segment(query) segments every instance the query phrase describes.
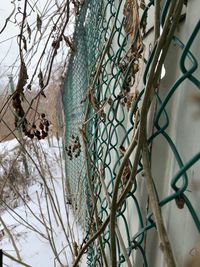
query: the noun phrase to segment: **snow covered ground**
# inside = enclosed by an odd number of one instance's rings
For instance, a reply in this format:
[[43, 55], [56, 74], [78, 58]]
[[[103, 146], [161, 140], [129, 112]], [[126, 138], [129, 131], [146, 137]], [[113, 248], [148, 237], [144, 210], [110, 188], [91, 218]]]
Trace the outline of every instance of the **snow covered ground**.
[[[5, 211], [1, 214], [1, 218], [7, 227], [14, 239], [22, 261], [28, 266], [37, 267], [47, 267], [62, 266], [70, 267], [72, 264], [72, 255], [71, 250], [73, 246], [77, 244], [79, 246], [82, 242], [83, 236], [81, 228], [74, 218], [70, 205], [65, 205], [64, 196], [65, 192], [63, 184], [64, 180], [62, 173], [63, 166], [62, 156], [61, 142], [55, 138], [50, 140], [50, 144], [45, 140], [37, 142], [37, 155], [33, 150], [31, 144], [27, 148], [34, 161], [28, 158], [30, 174], [34, 179], [29, 184], [26, 194], [19, 198], [19, 206], [14, 209], [7, 207]], [[17, 255], [11, 238], [1, 222], [0, 229], [3, 229], [4, 235], [1, 239], [0, 243], [0, 247], [6, 253], [11, 255], [17, 259]], [[0, 143], [0, 152], [10, 156], [15, 150], [18, 144], [16, 140]], [[22, 265], [3, 255], [3, 266], [15, 267]], [[86, 266], [86, 261], [84, 258], [80, 265], [82, 267]], [[40, 175], [33, 161], [39, 166]], [[48, 188], [43, 184], [47, 183]], [[41, 173], [43, 178], [41, 178]]]

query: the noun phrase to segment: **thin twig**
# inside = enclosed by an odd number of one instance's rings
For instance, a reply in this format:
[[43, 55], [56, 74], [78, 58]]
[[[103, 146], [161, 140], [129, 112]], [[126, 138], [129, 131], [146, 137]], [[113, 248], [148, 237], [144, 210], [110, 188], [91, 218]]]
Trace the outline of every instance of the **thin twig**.
[[147, 143], [146, 141], [143, 146], [142, 152], [143, 166], [146, 186], [149, 197], [150, 203], [155, 220], [156, 226], [157, 229], [160, 242], [160, 247], [164, 255], [166, 263], [168, 267], [176, 267], [176, 265], [168, 236], [165, 228], [162, 216], [161, 209], [159, 205], [159, 201], [155, 189], [151, 173], [151, 170], [149, 160], [149, 155]]
[[20, 261], [22, 260], [19, 252], [19, 249], [18, 249], [12, 234], [11, 233], [11, 232], [8, 228], [2, 217], [0, 215], [0, 222], [1, 222], [3, 226], [11, 241], [16, 253], [18, 260]]
[[27, 264], [22, 261], [17, 259], [11, 255], [4, 251], [3, 250], [3, 255], [4, 255], [14, 261], [24, 266], [28, 267], [32, 267], [32, 266]]
[[160, 35], [160, 8], [161, 8], [160, 4], [161, 0], [156, 0], [154, 1], [155, 5], [154, 3], [155, 7], [155, 10], [154, 15], [155, 13], [154, 17], [155, 15], [154, 21], [155, 19], [154, 24], [154, 41], [156, 42], [158, 39]]

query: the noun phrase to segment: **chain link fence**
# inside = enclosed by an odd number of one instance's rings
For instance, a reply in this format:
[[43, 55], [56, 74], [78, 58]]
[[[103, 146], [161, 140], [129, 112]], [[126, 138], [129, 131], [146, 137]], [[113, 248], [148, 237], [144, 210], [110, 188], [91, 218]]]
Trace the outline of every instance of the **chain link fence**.
[[[110, 214], [110, 209], [114, 192], [116, 179], [125, 154], [133, 138], [137, 133], [137, 129], [141, 116], [141, 103], [146, 89], [150, 68], [158, 46], [153, 40], [156, 26], [152, 23], [154, 15], [154, 1], [110, 1], [106, 0], [100, 1], [89, 0], [84, 2], [76, 22], [74, 37], [75, 52], [71, 56], [65, 81], [63, 98], [66, 127], [65, 137], [66, 151], [66, 169], [68, 188], [68, 195], [77, 217], [82, 223], [87, 233], [87, 241], [104, 225], [102, 233], [87, 250], [88, 266], [111, 266], [111, 245], [110, 226], [104, 224]], [[193, 147], [192, 154], [182, 157], [184, 144], [178, 141], [174, 139], [174, 132], [178, 126], [173, 124], [176, 118], [186, 116], [185, 114], [173, 113], [173, 104], [181, 105], [181, 98], [176, 103], [176, 98], [186, 83], [192, 91], [194, 101], [199, 103], [198, 89], [200, 89], [199, 71], [198, 67], [199, 53], [194, 52], [199, 40], [200, 20], [196, 18], [192, 31], [182, 41], [180, 32], [187, 26], [187, 3], [185, 2], [178, 24], [177, 31], [173, 36], [170, 47], [166, 65], [162, 67], [162, 79], [155, 89], [152, 96], [153, 102], [148, 118], [148, 144], [154, 184], [161, 210], [171, 232], [177, 228], [177, 219], [173, 216], [168, 219], [172, 208], [176, 210], [174, 214], [187, 210], [187, 215], [192, 223], [188, 225], [188, 231], [193, 231], [193, 236], [200, 231], [199, 211], [195, 199], [190, 197], [192, 193], [188, 185], [190, 177], [188, 173], [198, 162], [200, 158], [199, 145]], [[117, 209], [115, 234], [116, 244], [117, 266], [158, 266], [151, 254], [152, 244], [149, 238], [157, 239], [157, 234], [155, 221], [144, 184], [144, 177], [143, 162], [141, 158], [137, 167], [137, 177], [122, 203]], [[123, 168], [118, 193], [119, 198], [123, 193], [130, 177], [135, 155], [133, 152]], [[159, 25], [161, 32], [165, 25], [171, 4], [171, 0], [162, 1]], [[170, 72], [169, 62], [174, 56], [175, 60], [172, 64], [178, 75], [167, 77]], [[161, 166], [168, 160], [174, 166], [170, 172], [166, 165]], [[179, 259], [175, 254], [180, 266], [183, 262], [183, 257]], [[177, 253], [178, 249], [172, 243], [172, 247]], [[188, 142], [193, 143], [191, 135]], [[199, 196], [198, 191], [195, 196]]]

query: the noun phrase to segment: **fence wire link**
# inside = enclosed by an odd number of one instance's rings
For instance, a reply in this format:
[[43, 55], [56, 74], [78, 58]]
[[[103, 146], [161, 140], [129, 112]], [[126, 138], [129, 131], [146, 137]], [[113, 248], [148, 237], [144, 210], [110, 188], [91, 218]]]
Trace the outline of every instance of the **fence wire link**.
[[[63, 97], [66, 126], [65, 138], [66, 148], [66, 169], [68, 188], [68, 196], [78, 218], [87, 230], [87, 240], [97, 231], [110, 212], [109, 206], [112, 199], [115, 179], [125, 151], [131, 142], [137, 121], [138, 111], [148, 77], [148, 73], [156, 47], [150, 48], [147, 56], [144, 40], [152, 29], [145, 30], [148, 23], [148, 15], [154, 8], [154, 1], [138, 1], [138, 8], [132, 7], [135, 11], [131, 13], [129, 7], [137, 1], [89, 0], [84, 2], [76, 23], [74, 37], [75, 52], [71, 56], [65, 81]], [[164, 96], [159, 96], [159, 90], [155, 91], [154, 99], [156, 108], [153, 123], [153, 132], [148, 136], [149, 149], [155, 139], [162, 137], [171, 151], [179, 169], [170, 179], [171, 193], [158, 201], [161, 208], [173, 202], [180, 208], [187, 208], [199, 233], [200, 231], [200, 221], [195, 209], [187, 196], [188, 177], [187, 172], [200, 158], [200, 151], [186, 162], [182, 159], [181, 154], [169, 133], [170, 117], [167, 110], [167, 106], [173, 99], [175, 94], [186, 80], [191, 82], [196, 89], [200, 89], [200, 81], [196, 73], [198, 66], [198, 60], [191, 51], [191, 47], [195, 42], [200, 30], [200, 21], [197, 22], [191, 34], [185, 44], [176, 35], [171, 42], [179, 47], [180, 55], [177, 67], [180, 71], [180, 76], [166, 92]], [[142, 160], [140, 161], [137, 172], [139, 177], [134, 184], [126, 199], [118, 210], [116, 221], [120, 229], [116, 231], [117, 249], [117, 266], [127, 266], [127, 258], [133, 260], [134, 251], [140, 251], [143, 266], [150, 266], [146, 257], [145, 244], [146, 235], [155, 225], [151, 209], [144, 213], [144, 206], [141, 202], [141, 190], [139, 179], [143, 174]], [[103, 251], [108, 255], [110, 254], [110, 232], [108, 225], [100, 237], [87, 250], [87, 266], [106, 266]], [[132, 165], [131, 156], [123, 172], [120, 188], [122, 193], [129, 176]], [[160, 26], [164, 25], [170, 2], [166, 0], [162, 6], [161, 13]], [[123, 231], [123, 242], [119, 237]], [[144, 89], [138, 91], [142, 86]]]

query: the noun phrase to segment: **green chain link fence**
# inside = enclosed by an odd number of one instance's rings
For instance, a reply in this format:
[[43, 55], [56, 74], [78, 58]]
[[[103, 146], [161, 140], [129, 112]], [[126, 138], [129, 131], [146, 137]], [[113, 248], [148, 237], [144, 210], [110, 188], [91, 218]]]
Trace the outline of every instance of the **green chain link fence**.
[[[136, 4], [136, 1], [114, 1], [104, 0], [100, 1], [88, 0], [84, 4], [76, 21], [74, 40], [75, 51], [70, 58], [67, 74], [64, 86], [64, 93], [63, 97], [66, 126], [65, 140], [66, 148], [66, 168], [69, 196], [76, 214], [87, 231], [87, 240], [97, 231], [109, 214], [109, 207], [113, 193], [115, 179], [126, 149], [131, 141], [137, 119], [140, 102], [144, 93], [149, 70], [155, 51], [156, 45], [147, 49], [144, 44], [145, 40], [153, 29], [148, 27], [149, 17], [154, 7], [154, 1], [145, 2], [141, 0], [138, 13], [130, 13], [131, 2]], [[169, 116], [167, 106], [172, 102], [176, 92], [181, 89], [182, 84], [189, 80], [196, 89], [200, 89], [200, 81], [197, 74], [198, 66], [198, 58], [190, 51], [198, 36], [200, 29], [200, 21], [198, 20], [186, 42], [182, 42], [177, 35], [173, 37], [172, 44], [179, 47], [180, 55], [177, 65], [180, 71], [180, 77], [176, 79], [171, 87], [166, 90], [164, 95], [160, 96], [158, 89], [154, 95], [155, 107], [152, 133], [148, 138], [149, 148], [153, 147], [153, 142], [162, 137], [172, 153], [173, 157], [179, 168], [170, 179], [171, 192], [159, 201], [161, 209], [174, 201], [180, 209], [187, 208], [198, 232], [200, 231], [200, 224], [199, 217], [192, 203], [187, 196], [188, 178], [187, 172], [200, 158], [200, 151], [188, 160], [184, 161], [173, 139], [168, 132], [171, 116]], [[117, 266], [126, 266], [128, 260], [135, 260], [134, 251], [140, 251], [140, 266], [150, 266], [146, 254], [146, 236], [155, 225], [154, 218], [146, 200], [147, 211], [144, 211], [143, 199], [141, 203], [142, 190], [140, 181], [136, 180], [126, 199], [118, 210], [116, 220], [119, 227], [116, 231], [117, 249]], [[106, 266], [105, 258], [110, 254], [110, 230], [107, 226], [98, 240], [93, 243], [87, 250], [87, 266]], [[121, 193], [129, 177], [132, 164], [131, 157], [124, 170], [120, 187]], [[170, 2], [166, 0], [162, 5], [160, 27], [164, 25]], [[142, 177], [143, 173], [142, 161], [141, 160], [136, 173]], [[130, 19], [134, 19], [134, 23], [130, 24]], [[92, 107], [88, 108], [88, 99]], [[138, 78], [143, 76], [142, 83]], [[138, 91], [137, 88], [145, 88]], [[83, 144], [87, 142], [87, 148]]]

